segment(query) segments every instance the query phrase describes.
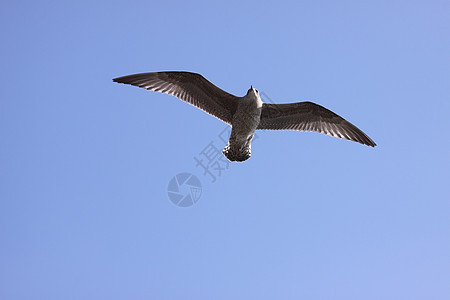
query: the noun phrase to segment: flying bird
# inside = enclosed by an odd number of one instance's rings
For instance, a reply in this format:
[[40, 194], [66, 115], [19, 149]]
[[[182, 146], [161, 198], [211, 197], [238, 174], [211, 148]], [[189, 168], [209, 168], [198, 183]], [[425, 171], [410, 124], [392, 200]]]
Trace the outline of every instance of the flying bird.
[[115, 78], [113, 82], [128, 84], [153, 91], [171, 95], [200, 109], [226, 123], [232, 127], [230, 138], [222, 152], [228, 160], [241, 162], [251, 158], [251, 142], [256, 130], [290, 130], [311, 132], [316, 132], [361, 143], [372, 147], [376, 146], [375, 142], [354, 125], [331, 111], [317, 104], [308, 101], [304, 102], [281, 104], [272, 104], [263, 102], [258, 91], [252, 85], [243, 98], [235, 96], [217, 87], [201, 75], [196, 73], [175, 71], [168, 72], [156, 72], [136, 74]]

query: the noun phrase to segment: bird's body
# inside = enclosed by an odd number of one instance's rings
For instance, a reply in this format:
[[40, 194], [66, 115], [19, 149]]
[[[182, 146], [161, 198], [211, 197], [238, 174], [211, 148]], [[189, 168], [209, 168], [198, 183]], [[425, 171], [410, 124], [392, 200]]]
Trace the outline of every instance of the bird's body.
[[255, 132], [260, 122], [260, 119], [263, 103], [259, 95], [258, 91], [251, 87], [246, 96], [240, 98], [237, 108], [232, 120], [232, 131], [228, 142], [223, 151], [223, 154], [231, 161], [246, 161], [251, 155], [251, 142]]
[[211, 83], [199, 74], [187, 72], [154, 72], [126, 76], [113, 79], [114, 82], [129, 84], [154, 91], [172, 95], [201, 109], [233, 127], [228, 143], [222, 153], [231, 161], [244, 161], [251, 157], [251, 142], [256, 129], [278, 130], [313, 131], [358, 142], [372, 147], [376, 145], [371, 139], [355, 126], [329, 110], [312, 102], [303, 102], [283, 104], [271, 104], [262, 102], [258, 91], [251, 86], [246, 95], [242, 97], [237, 97], [222, 90]]

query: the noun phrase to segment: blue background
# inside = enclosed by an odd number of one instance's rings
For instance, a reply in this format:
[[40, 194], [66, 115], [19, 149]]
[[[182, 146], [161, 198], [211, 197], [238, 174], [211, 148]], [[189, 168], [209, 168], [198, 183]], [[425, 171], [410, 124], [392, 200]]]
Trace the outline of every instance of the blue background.
[[[448, 132], [450, 125], [450, 3], [446, 1], [239, 1], [205, 2], [177, 1], [12, 1], [3, 3], [1, 11], [0, 184], [0, 299], [425, 299], [450, 299], [450, 142]], [[379, 145], [374, 148], [314, 133], [261, 131], [252, 146], [252, 157], [244, 163], [234, 163], [213, 182], [193, 160], [212, 141], [221, 150], [225, 145], [216, 139], [225, 125], [207, 114], [172, 97], [111, 82], [112, 77], [160, 70], [185, 70], [200, 73], [224, 90], [241, 97], [252, 84], [277, 103], [311, 100], [333, 110], [363, 130]], [[172, 176], [182, 172], [194, 173], [203, 184], [201, 199], [190, 208], [179, 208], [169, 201], [166, 188]]]

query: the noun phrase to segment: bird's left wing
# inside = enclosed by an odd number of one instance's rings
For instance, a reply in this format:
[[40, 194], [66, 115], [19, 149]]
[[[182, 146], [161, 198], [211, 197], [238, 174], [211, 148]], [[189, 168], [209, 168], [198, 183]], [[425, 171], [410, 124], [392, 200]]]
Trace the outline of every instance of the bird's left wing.
[[257, 129], [278, 130], [286, 130], [309, 131], [317, 132], [336, 137], [358, 142], [372, 147], [376, 146], [375, 142], [368, 137], [365, 133], [349, 122], [331, 111], [321, 106], [311, 102], [297, 102], [299, 103], [277, 104], [273, 104], [263, 103], [261, 115], [260, 123]]
[[235, 113], [238, 103], [238, 97], [228, 93], [219, 88], [210, 82], [200, 74], [187, 72], [178, 72], [157, 72], [136, 74], [113, 79], [114, 82], [128, 84], [154, 91], [172, 95], [202, 110], [226, 123], [231, 124], [233, 114]]

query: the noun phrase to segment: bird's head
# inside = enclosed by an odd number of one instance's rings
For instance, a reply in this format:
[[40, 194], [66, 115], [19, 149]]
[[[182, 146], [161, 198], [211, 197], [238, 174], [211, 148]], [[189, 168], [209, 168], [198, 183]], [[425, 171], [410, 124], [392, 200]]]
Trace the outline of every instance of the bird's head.
[[252, 94], [256, 95], [257, 96], [259, 95], [259, 91], [254, 88], [252, 87], [254, 86], [251, 86], [247, 93], [247, 95]]

